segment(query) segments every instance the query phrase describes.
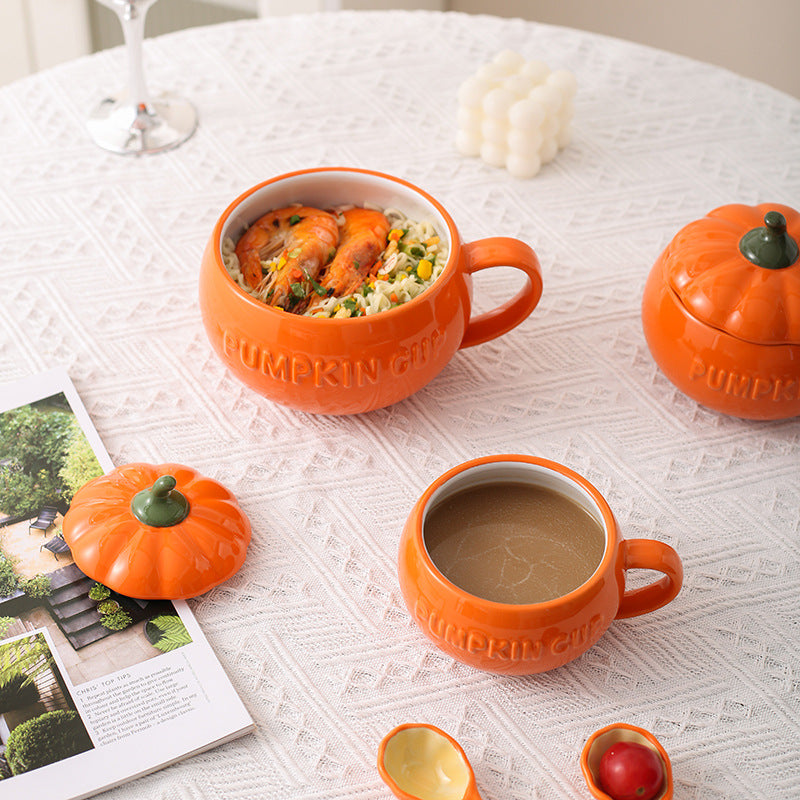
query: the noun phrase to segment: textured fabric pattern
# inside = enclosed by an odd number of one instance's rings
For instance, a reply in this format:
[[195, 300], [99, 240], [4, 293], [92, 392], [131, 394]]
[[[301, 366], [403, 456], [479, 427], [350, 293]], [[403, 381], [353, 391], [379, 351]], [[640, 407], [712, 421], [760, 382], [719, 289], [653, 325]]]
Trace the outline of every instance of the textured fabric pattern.
[[[587, 798], [577, 759], [589, 733], [613, 721], [626, 721], [653, 731], [671, 755], [680, 800], [800, 797], [800, 637], [796, 634], [800, 585], [800, 420], [751, 423], [705, 410], [676, 390], [658, 370], [643, 339], [640, 296], [651, 264], [681, 226], [726, 202], [800, 204], [800, 102], [766, 86], [697, 62], [611, 39], [517, 20], [422, 12], [346, 13], [231, 23], [146, 41], [146, 69], [150, 88], [175, 90], [198, 105], [201, 127], [176, 151], [140, 160], [102, 152], [89, 140], [83, 124], [96, 101], [126, 78], [124, 51], [109, 50], [17, 82], [0, 91], [0, 378], [8, 381], [60, 364], [66, 365], [115, 463], [182, 461], [230, 487], [254, 523], [252, 548], [241, 572], [191, 605], [259, 728], [255, 734], [107, 793], [108, 800], [210, 800], [387, 798], [374, 763], [379, 739], [400, 722], [427, 721], [444, 729], [464, 745], [485, 800]], [[491, 235], [517, 236], [537, 249], [544, 271], [544, 296], [528, 322], [498, 340], [458, 353], [431, 385], [393, 407], [352, 418], [317, 417], [276, 406], [240, 384], [212, 353], [201, 324], [196, 291], [200, 256], [217, 215], [246, 187], [287, 170], [320, 165], [360, 166], [400, 175], [428, 190], [449, 209], [467, 241]], [[615, 622], [598, 644], [574, 663], [538, 677], [510, 679], [477, 672], [444, 656], [416, 629], [399, 592], [395, 561], [400, 530], [414, 500], [439, 473], [474, 456], [503, 452], [527, 452], [560, 461], [585, 475], [606, 495], [627, 538], [650, 537], [672, 544], [685, 561], [685, 588], [670, 606], [644, 617]], [[455, 152], [456, 88], [483, 62], [505, 47], [572, 71], [578, 80], [572, 143], [527, 182]], [[507, 271], [494, 269], [476, 277], [477, 311], [498, 304], [511, 293]]]

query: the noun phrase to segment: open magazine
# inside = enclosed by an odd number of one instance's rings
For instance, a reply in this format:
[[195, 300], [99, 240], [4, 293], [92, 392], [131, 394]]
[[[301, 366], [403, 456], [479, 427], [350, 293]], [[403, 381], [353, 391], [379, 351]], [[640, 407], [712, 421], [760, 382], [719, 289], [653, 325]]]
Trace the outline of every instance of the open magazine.
[[0, 777], [0, 800], [23, 797], [71, 800], [87, 797], [252, 731], [253, 722], [210, 647], [185, 601], [142, 601], [120, 596], [80, 572], [61, 534], [61, 522], [75, 491], [89, 479], [114, 468], [65, 370], [58, 370], [0, 387]]

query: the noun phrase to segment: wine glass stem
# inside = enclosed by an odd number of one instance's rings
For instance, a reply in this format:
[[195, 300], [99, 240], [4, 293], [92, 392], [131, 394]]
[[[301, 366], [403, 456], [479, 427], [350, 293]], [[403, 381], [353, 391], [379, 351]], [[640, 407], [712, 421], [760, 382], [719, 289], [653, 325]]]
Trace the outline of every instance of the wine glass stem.
[[129, 85], [128, 89], [131, 102], [138, 108], [145, 106], [149, 103], [143, 68], [143, 43], [146, 11], [149, 3], [144, 3], [141, 8], [136, 2], [126, 2], [124, 6], [119, 13], [128, 56], [129, 72]]

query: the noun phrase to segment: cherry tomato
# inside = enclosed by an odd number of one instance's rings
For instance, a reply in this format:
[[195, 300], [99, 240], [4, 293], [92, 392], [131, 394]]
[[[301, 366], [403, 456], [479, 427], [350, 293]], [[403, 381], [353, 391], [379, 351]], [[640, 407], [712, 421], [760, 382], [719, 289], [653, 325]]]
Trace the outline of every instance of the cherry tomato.
[[652, 800], [662, 788], [664, 780], [664, 768], [660, 757], [652, 748], [633, 742], [617, 742], [605, 751], [600, 761], [599, 770], [600, 784], [604, 791], [616, 800]]

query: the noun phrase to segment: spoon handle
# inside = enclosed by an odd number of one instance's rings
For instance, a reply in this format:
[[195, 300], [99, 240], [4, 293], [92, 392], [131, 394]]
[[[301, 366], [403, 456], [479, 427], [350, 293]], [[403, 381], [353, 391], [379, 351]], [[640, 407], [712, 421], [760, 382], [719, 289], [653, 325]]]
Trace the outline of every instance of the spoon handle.
[[471, 781], [464, 794], [462, 800], [484, 800], [481, 796], [478, 791], [474, 781]]

